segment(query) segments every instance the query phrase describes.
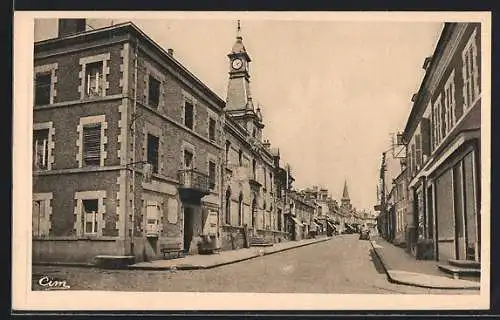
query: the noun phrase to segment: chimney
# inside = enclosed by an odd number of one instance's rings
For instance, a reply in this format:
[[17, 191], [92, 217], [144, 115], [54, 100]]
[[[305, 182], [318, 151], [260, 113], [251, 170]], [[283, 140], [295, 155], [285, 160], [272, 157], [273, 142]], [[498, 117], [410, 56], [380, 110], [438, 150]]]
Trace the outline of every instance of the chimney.
[[86, 30], [86, 19], [58, 19], [58, 36], [59, 38], [78, 33], [83, 32]]
[[264, 148], [268, 150], [270, 149], [270, 145], [271, 145], [269, 141], [270, 140], [265, 139], [267, 140], [264, 140], [263, 144]]
[[168, 55], [173, 56], [174, 52], [175, 51], [171, 48], [168, 48], [167, 51]]

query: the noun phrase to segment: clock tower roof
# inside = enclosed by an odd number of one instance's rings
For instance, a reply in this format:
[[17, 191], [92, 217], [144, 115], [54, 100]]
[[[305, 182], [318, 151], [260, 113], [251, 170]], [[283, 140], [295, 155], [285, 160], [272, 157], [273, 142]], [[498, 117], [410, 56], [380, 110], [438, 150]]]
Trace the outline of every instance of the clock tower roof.
[[247, 52], [244, 44], [243, 43], [243, 38], [241, 35], [241, 30], [240, 21], [238, 20], [237, 34], [235, 43], [234, 43], [230, 53], [228, 55], [229, 57], [240, 56], [244, 56], [249, 63], [251, 60]]

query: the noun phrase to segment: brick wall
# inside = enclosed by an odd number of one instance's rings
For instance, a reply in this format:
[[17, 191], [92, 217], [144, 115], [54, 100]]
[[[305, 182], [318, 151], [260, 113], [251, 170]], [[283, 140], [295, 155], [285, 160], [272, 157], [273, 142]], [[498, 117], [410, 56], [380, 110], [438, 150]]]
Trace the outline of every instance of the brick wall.
[[106, 191], [106, 196], [104, 203], [106, 210], [104, 215], [105, 227], [103, 230], [103, 236], [118, 237], [118, 231], [116, 224], [116, 208], [117, 204], [116, 195], [118, 191], [118, 187], [116, 183], [118, 175], [118, 171], [110, 171], [106, 172], [88, 172], [60, 175], [38, 176], [34, 177], [33, 182], [33, 188], [35, 193], [52, 192], [53, 196], [51, 203], [52, 207], [51, 226], [51, 231], [50, 235], [57, 237], [72, 236], [76, 236], [74, 228], [75, 217], [74, 213], [76, 202], [74, 198], [76, 192], [81, 191], [86, 191], [101, 190]]

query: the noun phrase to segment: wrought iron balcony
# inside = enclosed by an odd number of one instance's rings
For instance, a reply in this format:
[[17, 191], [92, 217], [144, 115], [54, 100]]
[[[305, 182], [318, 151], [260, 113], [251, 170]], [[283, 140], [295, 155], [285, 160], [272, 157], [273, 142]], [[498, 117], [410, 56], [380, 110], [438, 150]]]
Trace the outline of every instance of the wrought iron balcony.
[[199, 199], [206, 195], [210, 194], [210, 180], [209, 175], [202, 172], [197, 171], [194, 169], [186, 169], [184, 170], [179, 170], [178, 174], [179, 176], [179, 188], [181, 192], [181, 196], [185, 198], [192, 198]]

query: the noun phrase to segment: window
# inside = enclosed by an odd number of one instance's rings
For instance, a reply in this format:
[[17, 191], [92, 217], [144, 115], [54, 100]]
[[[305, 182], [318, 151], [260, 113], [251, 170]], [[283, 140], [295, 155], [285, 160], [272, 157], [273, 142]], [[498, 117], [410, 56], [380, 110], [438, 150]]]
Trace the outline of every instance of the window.
[[85, 77], [86, 83], [86, 93], [87, 97], [95, 97], [104, 95], [104, 87], [103, 66], [103, 62], [101, 61], [90, 63], [86, 65]]
[[243, 197], [242, 193], [240, 193], [238, 203], [238, 225], [243, 225]]
[[463, 64], [462, 71], [464, 86], [463, 84], [463, 89], [464, 103], [466, 108], [470, 108], [476, 99], [479, 95], [480, 90], [478, 81], [479, 79], [479, 74], [477, 58], [476, 32], [475, 29], [462, 54], [462, 60]]
[[82, 216], [84, 229], [83, 232], [86, 235], [93, 235], [97, 234], [98, 226], [98, 199], [86, 199], [82, 201], [82, 206], [83, 214]]
[[411, 146], [411, 156], [410, 160], [411, 162], [410, 164], [412, 176], [415, 172], [416, 166], [416, 154], [415, 145], [414, 142]]
[[265, 168], [263, 168], [264, 185], [264, 188], [267, 188], [267, 173]]
[[186, 150], [184, 150], [184, 168], [187, 169], [192, 169], [193, 167], [193, 153], [190, 152]]
[[215, 162], [211, 161], [209, 161], [209, 168], [208, 172], [209, 178], [209, 187], [210, 189], [214, 189], [216, 184], [216, 166]]
[[256, 179], [256, 161], [254, 158], [252, 161], [252, 176], [255, 181]]
[[100, 166], [101, 146], [101, 123], [95, 123], [93, 124], [87, 124], [83, 126], [83, 159], [84, 165], [89, 166]]
[[35, 105], [43, 105], [50, 104], [51, 102], [51, 73], [42, 73], [36, 75], [35, 84]]
[[439, 145], [439, 143], [441, 140], [443, 135], [442, 132], [442, 112], [441, 97], [440, 95], [434, 104], [434, 116], [435, 122], [434, 126], [435, 136], [435, 146]]
[[415, 134], [415, 153], [417, 170], [420, 169], [420, 168], [422, 164], [422, 150], [421, 137], [418, 133], [416, 136]]
[[210, 118], [209, 121], [209, 137], [210, 141], [215, 141], [216, 139], [216, 121], [212, 118]]
[[239, 166], [242, 166], [243, 164], [243, 154], [242, 150], [239, 150], [238, 158], [239, 164]]
[[445, 120], [445, 132], [448, 133], [451, 129], [455, 123], [455, 100], [454, 95], [455, 91], [454, 78], [454, 72], [453, 70], [445, 86], [444, 98]]
[[192, 103], [186, 101], [184, 107], [184, 125], [190, 129], [192, 130], [193, 129], [194, 121], [194, 107]]
[[37, 237], [45, 236], [49, 235], [50, 221], [49, 215], [50, 213], [48, 209], [50, 209], [50, 198], [44, 199], [39, 198], [35, 195], [33, 200], [32, 217], [32, 236]]
[[230, 225], [231, 223], [231, 201], [231, 190], [228, 188], [226, 192], [225, 201], [225, 224]]
[[160, 81], [159, 81], [152, 76], [150, 74], [149, 79], [148, 98], [148, 102], [149, 106], [157, 107], [159, 106], [160, 96]]
[[159, 143], [159, 139], [158, 137], [148, 133], [147, 138], [147, 162], [151, 164], [152, 166], [152, 172], [154, 173], [158, 173], [158, 157]]
[[229, 162], [229, 157], [230, 147], [231, 145], [229, 141], [226, 141], [225, 150], [225, 160], [226, 166]]
[[49, 145], [48, 141], [49, 137], [49, 129], [43, 129], [39, 130], [34, 130], [33, 137], [33, 170], [44, 170], [48, 169], [49, 155]]

